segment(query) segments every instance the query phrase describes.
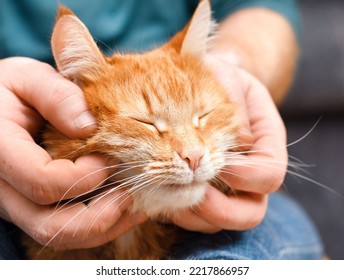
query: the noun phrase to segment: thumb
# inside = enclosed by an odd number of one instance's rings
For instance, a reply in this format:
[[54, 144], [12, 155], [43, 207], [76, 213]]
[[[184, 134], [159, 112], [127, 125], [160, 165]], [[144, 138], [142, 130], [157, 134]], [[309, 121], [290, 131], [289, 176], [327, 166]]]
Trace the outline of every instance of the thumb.
[[236, 110], [237, 120], [239, 123], [239, 129], [237, 133], [236, 140], [238, 145], [236, 150], [241, 151], [248, 151], [253, 143], [253, 136], [251, 130], [249, 116], [248, 118], [247, 106], [245, 96], [247, 90], [247, 86], [245, 82], [240, 75], [240, 70], [229, 62], [227, 58], [222, 55], [214, 54], [208, 54], [206, 58], [206, 63], [210, 66], [214, 73], [215, 77], [222, 86], [227, 90], [228, 96], [231, 101], [235, 106]]
[[54, 68], [47, 64], [32, 59], [24, 58], [16, 58], [21, 70], [14, 73], [16, 78], [15, 82], [11, 83], [12, 90], [21, 98], [32, 106], [49, 122], [58, 130], [70, 138], [87, 137], [96, 128], [96, 121], [88, 109], [82, 90], [75, 84], [61, 76]]

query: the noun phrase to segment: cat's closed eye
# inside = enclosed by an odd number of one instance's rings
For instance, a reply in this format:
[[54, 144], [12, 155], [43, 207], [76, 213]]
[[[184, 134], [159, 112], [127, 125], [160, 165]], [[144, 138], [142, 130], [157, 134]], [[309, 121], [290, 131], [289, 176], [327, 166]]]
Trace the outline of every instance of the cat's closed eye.
[[198, 114], [194, 116], [192, 122], [195, 128], [200, 128], [204, 126], [207, 120], [207, 117], [215, 110], [209, 110], [211, 111], [206, 111], [206, 113], [203, 113], [199, 115]]
[[165, 123], [161, 120], [153, 121], [148, 119], [138, 118], [131, 118], [135, 121], [144, 125], [149, 129], [154, 132], [159, 132], [157, 133], [161, 134], [167, 131], [167, 127]]

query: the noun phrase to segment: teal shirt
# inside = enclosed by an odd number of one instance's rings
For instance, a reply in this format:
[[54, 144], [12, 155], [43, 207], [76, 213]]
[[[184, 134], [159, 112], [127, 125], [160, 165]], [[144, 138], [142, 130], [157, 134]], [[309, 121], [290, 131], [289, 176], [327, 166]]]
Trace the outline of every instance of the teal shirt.
[[[127, 52], [147, 50], [159, 45], [167, 40], [187, 23], [196, 7], [199, 0], [62, 0], [0, 0], [0, 58], [15, 56], [23, 56], [35, 58], [46, 62], [53, 63], [50, 47], [50, 39], [58, 3], [68, 6], [86, 25], [102, 50], [106, 53], [111, 53], [115, 51]], [[294, 0], [212, 0], [213, 15], [216, 20], [220, 21], [235, 10], [253, 6], [265, 7], [277, 11], [287, 18], [292, 25], [296, 33], [299, 33], [299, 14]]]

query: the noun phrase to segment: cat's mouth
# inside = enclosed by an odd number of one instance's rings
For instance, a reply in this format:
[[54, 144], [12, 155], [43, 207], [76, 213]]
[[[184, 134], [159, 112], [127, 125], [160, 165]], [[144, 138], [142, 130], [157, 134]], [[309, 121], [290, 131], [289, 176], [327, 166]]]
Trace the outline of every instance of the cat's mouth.
[[168, 185], [168, 188], [172, 188], [179, 189], [183, 188], [188, 189], [194, 189], [200, 187], [200, 185], [206, 185], [210, 184], [206, 181], [202, 182], [193, 181], [193, 182], [186, 184], [181, 184], [175, 183], [177, 184], [172, 184]]
[[232, 192], [232, 191], [231, 187], [223, 182], [217, 180], [201, 181], [203, 182], [197, 181], [196, 180], [191, 183], [185, 184], [177, 184], [179, 183], [173, 184], [169, 184], [167, 187], [171, 190], [176, 189], [174, 190], [179, 190], [186, 189], [191, 191], [196, 189], [199, 188], [203, 188], [206, 186], [212, 186], [216, 188], [225, 194], [228, 194]]

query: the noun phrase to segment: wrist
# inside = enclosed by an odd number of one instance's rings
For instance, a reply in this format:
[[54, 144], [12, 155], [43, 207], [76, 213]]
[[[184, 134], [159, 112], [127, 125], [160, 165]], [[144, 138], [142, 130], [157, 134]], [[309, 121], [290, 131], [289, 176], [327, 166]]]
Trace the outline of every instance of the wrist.
[[296, 38], [292, 28], [285, 18], [276, 12], [262, 8], [248, 8], [237, 11], [220, 23], [217, 35], [210, 51], [212, 53], [220, 53], [230, 63], [245, 70], [254, 76], [264, 84], [269, 90], [276, 103], [279, 103], [283, 98], [292, 82], [297, 59], [297, 51], [298, 53]]

